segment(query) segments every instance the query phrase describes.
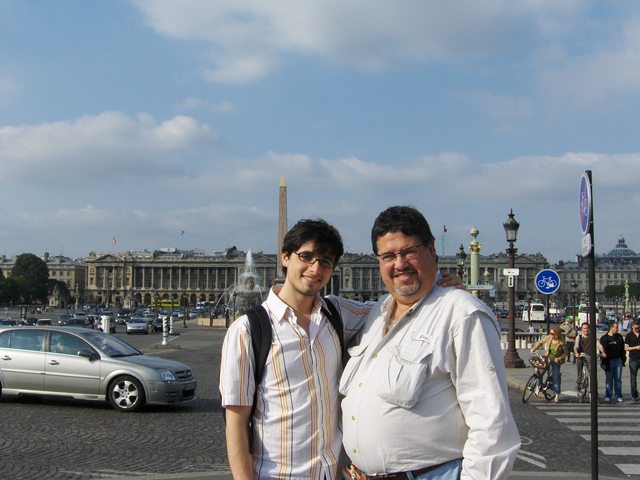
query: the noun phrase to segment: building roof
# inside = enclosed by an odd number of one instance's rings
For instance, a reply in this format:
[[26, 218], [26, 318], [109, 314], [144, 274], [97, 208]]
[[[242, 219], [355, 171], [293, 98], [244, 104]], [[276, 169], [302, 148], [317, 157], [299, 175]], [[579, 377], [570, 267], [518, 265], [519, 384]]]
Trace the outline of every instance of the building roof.
[[639, 255], [629, 248], [628, 247], [623, 236], [621, 235], [615, 248], [610, 251], [606, 256], [609, 257], [633, 257]]

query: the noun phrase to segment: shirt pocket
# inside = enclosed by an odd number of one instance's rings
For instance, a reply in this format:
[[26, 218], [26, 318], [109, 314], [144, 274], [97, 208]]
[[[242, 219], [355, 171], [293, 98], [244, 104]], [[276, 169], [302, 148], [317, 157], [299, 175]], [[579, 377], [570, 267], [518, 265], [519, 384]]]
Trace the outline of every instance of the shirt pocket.
[[388, 367], [382, 370], [377, 391], [378, 396], [387, 402], [405, 408], [412, 408], [420, 397], [432, 360], [433, 348], [432, 344], [420, 342], [419, 345], [404, 346], [400, 345], [391, 346], [388, 350]]
[[352, 383], [356, 373], [362, 362], [367, 345], [358, 345], [348, 349], [348, 351], [350, 358], [344, 368], [339, 385], [339, 393], [344, 396], [346, 396]]

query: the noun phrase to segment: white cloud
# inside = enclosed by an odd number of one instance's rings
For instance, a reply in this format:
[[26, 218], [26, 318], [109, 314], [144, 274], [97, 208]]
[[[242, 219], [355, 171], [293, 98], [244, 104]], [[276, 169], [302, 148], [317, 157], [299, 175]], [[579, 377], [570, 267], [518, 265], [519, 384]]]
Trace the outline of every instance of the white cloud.
[[0, 127], [0, 183], [10, 184], [16, 181], [38, 184], [44, 182], [58, 184], [73, 181], [99, 180], [104, 181], [110, 178], [119, 178], [143, 174], [149, 176], [173, 174], [187, 170], [183, 162], [195, 151], [216, 144], [220, 137], [208, 126], [186, 116], [176, 116], [161, 123], [145, 113], [132, 118], [118, 112], [106, 112], [92, 116], [83, 116], [74, 121]]
[[235, 105], [229, 100], [222, 100], [216, 103], [212, 103], [200, 98], [194, 97], [187, 97], [176, 104], [176, 108], [181, 111], [194, 111], [201, 110], [220, 113], [230, 113], [235, 111], [236, 109]]
[[248, 82], [264, 77], [277, 67], [279, 57], [289, 54], [317, 56], [336, 63], [365, 69], [378, 70], [399, 62], [413, 62], [446, 61], [463, 58], [478, 58], [498, 52], [517, 50], [528, 44], [541, 32], [547, 33], [559, 30], [557, 26], [583, 7], [578, 1], [564, 2], [532, 1], [515, 3], [504, 0], [491, 0], [479, 3], [471, 0], [444, 4], [436, 1], [410, 0], [401, 3], [378, 0], [358, 0], [347, 2], [335, 0], [298, 1], [294, 0], [223, 0], [212, 2], [197, 0], [160, 0], [154, 1], [132, 0], [142, 11], [148, 24], [161, 34], [180, 39], [191, 39], [210, 42], [213, 66], [204, 69], [205, 79], [223, 82]]

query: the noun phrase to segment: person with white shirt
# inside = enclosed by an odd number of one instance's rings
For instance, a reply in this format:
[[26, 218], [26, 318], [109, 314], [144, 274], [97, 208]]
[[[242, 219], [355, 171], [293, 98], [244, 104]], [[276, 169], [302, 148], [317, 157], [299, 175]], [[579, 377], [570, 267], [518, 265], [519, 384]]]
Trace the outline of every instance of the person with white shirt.
[[475, 297], [463, 290], [441, 287], [436, 283], [437, 261], [433, 236], [425, 217], [413, 207], [398, 206], [386, 209], [376, 219], [371, 234], [373, 249], [379, 259], [381, 276], [390, 294], [380, 299], [370, 312], [362, 331], [359, 345], [349, 350], [351, 357], [345, 368], [339, 387], [343, 397], [343, 445], [353, 464], [348, 472], [354, 478], [373, 478], [419, 480], [436, 479], [507, 479], [520, 446], [519, 434], [510, 409], [498, 324], [491, 310]]

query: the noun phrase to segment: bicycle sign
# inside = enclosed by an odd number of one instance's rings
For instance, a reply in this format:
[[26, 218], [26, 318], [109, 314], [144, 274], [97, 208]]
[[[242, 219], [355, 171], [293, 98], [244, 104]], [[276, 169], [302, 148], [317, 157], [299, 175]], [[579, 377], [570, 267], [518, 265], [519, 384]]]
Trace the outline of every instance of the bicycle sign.
[[538, 291], [543, 294], [548, 295], [555, 293], [559, 289], [560, 283], [560, 278], [558, 274], [554, 270], [548, 269], [539, 271], [535, 279], [535, 284]]

